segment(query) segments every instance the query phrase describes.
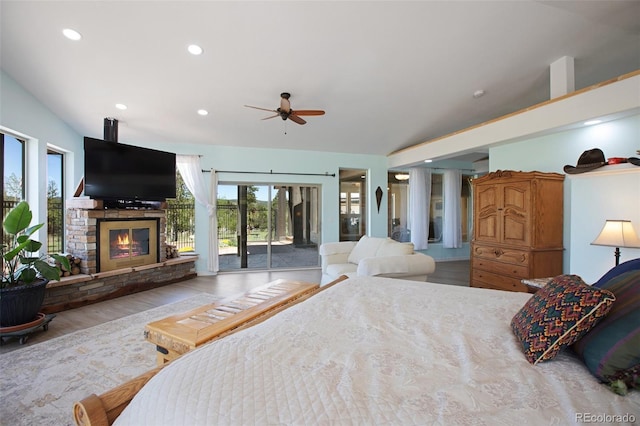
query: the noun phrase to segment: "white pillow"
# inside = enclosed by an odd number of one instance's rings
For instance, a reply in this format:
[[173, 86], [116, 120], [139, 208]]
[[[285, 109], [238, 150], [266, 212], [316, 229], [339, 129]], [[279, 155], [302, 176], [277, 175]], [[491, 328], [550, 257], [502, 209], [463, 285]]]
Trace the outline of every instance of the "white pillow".
[[369, 237], [365, 235], [358, 242], [351, 252], [348, 257], [348, 262], [351, 263], [358, 264], [362, 259], [370, 257], [375, 257], [379, 248], [381, 244], [385, 242], [385, 238]]
[[382, 257], [376, 257], [375, 259], [369, 258], [359, 263], [357, 269], [357, 275], [372, 276], [384, 274], [399, 274], [408, 273], [410, 269], [408, 262], [408, 258], [405, 256], [386, 256]]
[[393, 256], [410, 255], [414, 253], [414, 247], [413, 243], [403, 243], [387, 238], [380, 246], [376, 254], [377, 257], [388, 256]]

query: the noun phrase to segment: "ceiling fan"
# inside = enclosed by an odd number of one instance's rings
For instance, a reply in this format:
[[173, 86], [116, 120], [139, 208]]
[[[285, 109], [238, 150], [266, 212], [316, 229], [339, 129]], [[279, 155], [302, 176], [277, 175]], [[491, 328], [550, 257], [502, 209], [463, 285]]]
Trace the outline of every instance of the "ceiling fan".
[[290, 119], [292, 121], [301, 125], [305, 124], [307, 122], [300, 116], [313, 116], [324, 115], [326, 111], [320, 110], [292, 110], [291, 108], [289, 99], [291, 95], [287, 92], [281, 93], [280, 107], [275, 110], [247, 105], [244, 106], [247, 107], [257, 109], [276, 113], [277, 114], [261, 119], [265, 120], [280, 116], [284, 120]]

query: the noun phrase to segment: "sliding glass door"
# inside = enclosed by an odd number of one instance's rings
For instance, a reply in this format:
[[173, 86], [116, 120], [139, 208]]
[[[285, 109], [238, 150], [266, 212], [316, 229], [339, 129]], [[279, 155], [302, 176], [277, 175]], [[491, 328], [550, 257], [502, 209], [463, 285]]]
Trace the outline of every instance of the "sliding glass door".
[[218, 217], [219, 262], [221, 271], [229, 271], [247, 269], [267, 269], [317, 267], [319, 263], [318, 247], [319, 243], [319, 190], [318, 186], [296, 185], [258, 184], [254, 185], [220, 184], [218, 188], [218, 198], [217, 203]]

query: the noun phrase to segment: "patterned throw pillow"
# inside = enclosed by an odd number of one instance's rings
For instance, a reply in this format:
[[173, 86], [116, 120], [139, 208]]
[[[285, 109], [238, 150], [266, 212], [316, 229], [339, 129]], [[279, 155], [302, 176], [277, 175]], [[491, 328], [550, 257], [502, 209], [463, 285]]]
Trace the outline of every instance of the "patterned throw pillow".
[[639, 387], [640, 383], [640, 270], [632, 270], [616, 276], [605, 282], [600, 283], [600, 288], [611, 291], [617, 299], [608, 315], [592, 329], [573, 345], [572, 349], [581, 357], [592, 374], [602, 381], [608, 383], [621, 379], [627, 387]]
[[527, 360], [533, 364], [554, 358], [561, 349], [572, 344], [588, 331], [603, 317], [609, 312], [615, 300], [614, 294], [607, 290], [595, 288], [588, 285], [577, 275], [562, 275], [552, 279], [548, 284], [533, 295], [511, 321], [511, 327], [515, 335], [521, 343]]

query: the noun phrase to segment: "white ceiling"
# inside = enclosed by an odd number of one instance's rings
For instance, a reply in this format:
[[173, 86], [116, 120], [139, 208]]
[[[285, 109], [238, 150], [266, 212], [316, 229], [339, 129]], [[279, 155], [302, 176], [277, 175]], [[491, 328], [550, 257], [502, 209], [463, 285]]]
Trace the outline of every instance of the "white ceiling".
[[[565, 55], [575, 58], [576, 90], [640, 68], [640, 1], [353, 1], [270, 1], [256, 2], [234, 1], [0, 1], [2, 69], [81, 135], [102, 138], [104, 117], [119, 119], [119, 141], [130, 144], [163, 142], [295, 149], [383, 155], [539, 103], [549, 98], [549, 65]], [[325, 109], [327, 115], [307, 118], [306, 126], [277, 118], [261, 121], [270, 113], [243, 107], [247, 104], [274, 109], [279, 106], [279, 94], [290, 91], [292, 109]], [[72, 28], [82, 33], [83, 40], [74, 43], [61, 35], [62, 28]], [[192, 56], [185, 49], [192, 42], [204, 47], [204, 55]], [[206, 118], [195, 114], [200, 107], [210, 111]], [[481, 88], [487, 94], [474, 100], [473, 93]], [[115, 103], [127, 104], [127, 111], [116, 110]]]

